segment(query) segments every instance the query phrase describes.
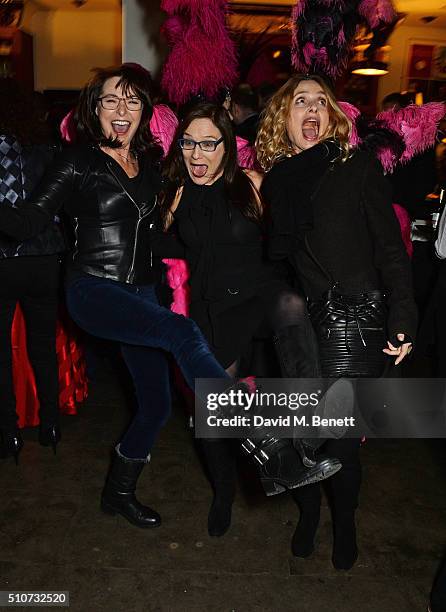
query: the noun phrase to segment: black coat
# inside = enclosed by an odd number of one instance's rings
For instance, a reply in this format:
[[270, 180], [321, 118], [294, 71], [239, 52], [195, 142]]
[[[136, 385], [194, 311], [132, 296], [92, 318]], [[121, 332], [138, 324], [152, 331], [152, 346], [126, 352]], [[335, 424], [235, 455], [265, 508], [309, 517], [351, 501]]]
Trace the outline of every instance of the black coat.
[[242, 354], [264, 318], [268, 300], [273, 292], [282, 286], [277, 270], [266, 261], [265, 244], [263, 232], [259, 224], [243, 215], [239, 208], [230, 202], [224, 191], [223, 178], [209, 186], [198, 186], [187, 180], [179, 205], [174, 214], [179, 235], [185, 246], [184, 256], [189, 263], [191, 292], [190, 315], [197, 323], [211, 345], [218, 360], [225, 368]]
[[[0, 135], [0, 208], [10, 208], [21, 209], [24, 205], [25, 200], [29, 196], [41, 179], [47, 167], [51, 164], [57, 151], [57, 146], [49, 144], [34, 144], [26, 146], [21, 145], [14, 136]], [[43, 230], [35, 237], [22, 241], [18, 241], [0, 232], [0, 259], [21, 256], [51, 255], [65, 250], [65, 244], [58, 220], [53, 217]]]
[[[384, 176], [380, 164], [367, 152], [358, 152], [345, 162], [332, 163], [332, 158], [320, 154], [322, 144], [273, 166], [263, 182], [263, 193], [270, 202], [272, 219], [270, 249], [272, 257], [289, 259], [308, 297], [316, 300], [335, 282], [339, 283], [340, 289], [347, 293], [355, 294], [374, 289], [384, 289], [389, 299], [388, 332], [390, 337], [400, 332], [415, 338], [417, 319], [416, 307], [413, 298], [410, 262], [403, 244], [399, 225], [392, 206], [390, 185]], [[328, 273], [330, 281], [310, 256], [304, 242], [305, 235], [313, 253]]]
[[61, 208], [73, 224], [75, 243], [72, 255], [72, 263], [76, 269], [89, 274], [127, 283], [138, 283], [138, 276], [144, 272], [144, 278], [149, 277], [146, 268], [153, 265], [153, 259], [148, 251], [150, 247], [150, 234], [155, 231], [157, 215], [157, 193], [162, 183], [156, 167], [148, 160], [140, 159], [140, 172], [145, 171], [144, 200], [137, 201], [129, 194], [120, 178], [116, 162], [94, 146], [80, 146], [68, 149], [59, 155], [30, 199], [20, 210], [0, 206], [0, 231], [21, 240], [25, 240], [45, 228]]

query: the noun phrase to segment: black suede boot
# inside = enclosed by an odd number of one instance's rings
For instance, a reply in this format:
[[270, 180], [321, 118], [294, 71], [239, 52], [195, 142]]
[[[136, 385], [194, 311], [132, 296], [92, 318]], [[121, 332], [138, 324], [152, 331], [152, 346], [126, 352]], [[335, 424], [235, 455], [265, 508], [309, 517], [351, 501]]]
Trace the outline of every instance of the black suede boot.
[[208, 516], [208, 532], [210, 536], [219, 537], [223, 536], [229, 528], [231, 523], [232, 507], [235, 495], [236, 483], [236, 464], [235, 453], [230, 440], [218, 439], [212, 440], [202, 439], [201, 443], [214, 493], [214, 497]]
[[318, 483], [292, 490], [291, 495], [299, 507], [300, 515], [299, 520], [291, 542], [291, 548], [294, 556], [302, 558], [306, 558], [310, 556], [314, 550], [314, 543], [315, 537], [320, 520], [321, 496], [321, 489]]
[[119, 444], [113, 457], [111, 466], [102, 495], [101, 504], [102, 511], [112, 515], [119, 514], [125, 518], [131, 523], [139, 527], [143, 528], [158, 527], [161, 523], [161, 518], [155, 511], [148, 507], [143, 505], [136, 499], [135, 492], [137, 481], [148, 459], [135, 459], [127, 458], [120, 454]]

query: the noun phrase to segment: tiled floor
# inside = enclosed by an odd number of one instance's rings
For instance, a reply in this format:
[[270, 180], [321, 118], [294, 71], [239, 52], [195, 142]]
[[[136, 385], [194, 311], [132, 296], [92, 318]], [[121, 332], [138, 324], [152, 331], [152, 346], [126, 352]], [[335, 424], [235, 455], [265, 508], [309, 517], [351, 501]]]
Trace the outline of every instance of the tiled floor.
[[331, 565], [331, 525], [328, 507], [324, 504], [317, 551], [307, 560], [293, 559], [288, 546], [299, 514], [292, 500], [285, 495], [267, 499], [259, 489], [253, 472], [243, 464], [231, 530], [222, 538], [209, 538], [205, 527], [211, 492], [200, 465], [183, 411], [177, 409], [153, 452], [153, 459], [140, 480], [139, 497], [161, 513], [163, 526], [152, 531], [139, 530], [122, 519], [101, 515], [98, 502], [112, 444], [122, 431], [129, 416], [125, 394], [112, 375], [109, 379], [91, 386], [90, 398], [75, 417], [63, 417], [63, 439], [55, 458], [50, 449], [38, 446], [36, 430], [24, 430], [25, 444], [17, 469], [12, 459], [0, 462], [0, 590], [70, 590], [71, 611], [202, 611], [395, 612], [425, 612], [431, 582], [446, 545], [446, 506], [445, 449], [442, 441], [369, 441], [363, 446], [364, 481], [358, 518], [360, 558], [351, 572], [338, 572]]

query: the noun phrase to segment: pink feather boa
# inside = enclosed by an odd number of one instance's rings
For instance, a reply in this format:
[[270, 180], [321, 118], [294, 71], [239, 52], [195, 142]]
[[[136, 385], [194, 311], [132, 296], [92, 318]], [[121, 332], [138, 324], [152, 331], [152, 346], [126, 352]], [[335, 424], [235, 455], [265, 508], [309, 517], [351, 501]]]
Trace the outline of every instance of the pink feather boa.
[[411, 159], [414, 155], [421, 153], [434, 144], [439, 121], [442, 119], [446, 112], [446, 103], [442, 102], [431, 102], [420, 106], [412, 104], [396, 111], [392, 110], [382, 112], [377, 115], [377, 119], [381, 120], [391, 129], [398, 133], [403, 137], [406, 148], [400, 160], [394, 160], [391, 169], [392, 171], [398, 162], [404, 163]]
[[[378, 157], [385, 171], [392, 172], [399, 163], [406, 163], [415, 155], [419, 154], [435, 144], [436, 134], [439, 122], [446, 115], [446, 102], [432, 102], [419, 106], [413, 104], [396, 111], [392, 110], [382, 112], [377, 115], [377, 119], [383, 122], [386, 127], [399, 134], [404, 139], [405, 149], [400, 158], [396, 158], [390, 150], [384, 148], [378, 153]], [[352, 123], [352, 130], [349, 143], [354, 147], [360, 146], [361, 142], [356, 129], [355, 123], [360, 115], [360, 110], [348, 102], [338, 101], [339, 106]]]
[[177, 259], [167, 258], [162, 260], [167, 267], [167, 279], [169, 287], [172, 289], [173, 295], [173, 301], [170, 308], [173, 312], [186, 316], [189, 314], [190, 290], [188, 283], [189, 275], [189, 270], [187, 262], [182, 259]]

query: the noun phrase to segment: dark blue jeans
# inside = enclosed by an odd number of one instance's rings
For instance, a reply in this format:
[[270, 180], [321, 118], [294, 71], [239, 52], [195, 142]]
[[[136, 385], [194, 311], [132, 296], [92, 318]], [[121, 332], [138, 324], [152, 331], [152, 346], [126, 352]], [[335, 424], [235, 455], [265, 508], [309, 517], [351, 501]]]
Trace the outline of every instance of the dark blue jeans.
[[119, 342], [126, 362], [134, 382], [138, 403], [137, 413], [121, 441], [120, 452], [125, 456], [133, 458], [146, 458], [160, 430], [170, 415], [170, 391], [166, 351], [173, 355], [189, 386], [194, 391], [194, 378], [228, 378], [227, 374], [215, 359], [199, 329], [194, 322], [159, 305], [153, 285], [143, 286], [128, 285], [107, 279], [87, 275], [70, 282], [67, 287], [67, 306], [72, 317], [80, 327], [93, 335]]

